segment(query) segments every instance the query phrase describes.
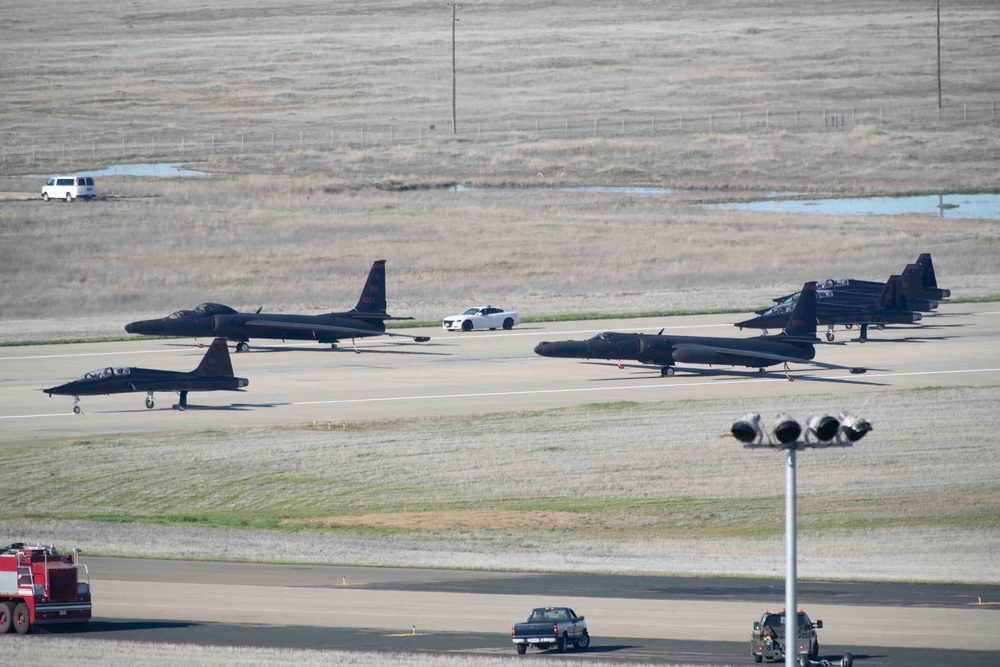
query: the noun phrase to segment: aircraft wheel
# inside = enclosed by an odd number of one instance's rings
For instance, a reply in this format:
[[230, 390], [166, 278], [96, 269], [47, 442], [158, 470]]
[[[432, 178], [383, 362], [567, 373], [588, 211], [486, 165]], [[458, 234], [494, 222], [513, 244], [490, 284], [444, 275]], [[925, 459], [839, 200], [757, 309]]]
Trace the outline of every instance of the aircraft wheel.
[[512, 318], [506, 318], [503, 322], [502, 327], [505, 330], [511, 330], [514, 324]]
[[81, 413], [81, 409], [78, 405], [73, 407], [73, 413], [75, 414], [79, 414]]
[[845, 328], [850, 329], [852, 329], [854, 325], [852, 324], [847, 324], [846, 323]]
[[247, 342], [242, 341], [237, 344], [236, 349], [237, 352], [248, 352], [249, 346]]
[[857, 340], [861, 343], [863, 343], [867, 342], [867, 338], [860, 338]]
[[186, 406], [180, 403], [176, 406], [179, 411], [184, 411], [186, 410]]
[[675, 373], [675, 368], [669, 366], [661, 368], [661, 377], [669, 376], [673, 376]]
[[829, 331], [826, 334], [826, 338], [829, 342], [833, 342], [835, 338], [835, 334], [833, 332]]
[[12, 619], [12, 623], [17, 633], [23, 635], [29, 633], [31, 629], [30, 614], [29, 610], [26, 604], [22, 602], [17, 604], [14, 608]]
[[145, 405], [148, 409], [152, 409], [154, 406], [154, 401], [151, 397], [147, 397], [145, 400]]
[[760, 367], [758, 370], [758, 372], [762, 374], [766, 372], [766, 370], [764, 367]]
[[876, 328], [879, 330], [884, 330], [885, 328], [885, 324], [880, 323], [876, 325]]
[[473, 330], [473, 325], [471, 321], [469, 320], [465, 320], [462, 325], [462, 329], [464, 332], [468, 332]]

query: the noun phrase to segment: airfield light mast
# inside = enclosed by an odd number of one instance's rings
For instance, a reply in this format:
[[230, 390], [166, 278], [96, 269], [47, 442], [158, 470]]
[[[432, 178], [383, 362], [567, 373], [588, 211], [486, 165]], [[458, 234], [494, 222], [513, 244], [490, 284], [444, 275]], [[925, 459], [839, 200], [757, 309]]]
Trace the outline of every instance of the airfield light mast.
[[843, 410], [836, 418], [826, 414], [814, 415], [808, 419], [804, 439], [799, 438], [803, 431], [802, 426], [786, 413], [777, 415], [774, 427], [769, 431], [764, 431], [758, 414], [749, 414], [732, 425], [731, 433], [749, 449], [767, 448], [786, 451], [786, 566], [785, 639], [784, 646], [786, 667], [794, 667], [799, 664], [798, 629], [798, 611], [796, 589], [797, 571], [796, 496], [796, 452], [808, 448], [850, 447], [873, 429], [870, 422]]

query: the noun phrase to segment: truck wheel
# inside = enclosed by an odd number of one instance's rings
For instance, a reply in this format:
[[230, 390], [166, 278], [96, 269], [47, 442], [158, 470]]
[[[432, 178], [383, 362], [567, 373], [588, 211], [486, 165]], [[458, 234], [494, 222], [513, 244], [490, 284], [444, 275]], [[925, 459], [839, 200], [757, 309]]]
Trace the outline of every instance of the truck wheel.
[[469, 320], [465, 320], [462, 324], [462, 331], [467, 332], [472, 331], [473, 329], [473, 325], [471, 321]]
[[503, 322], [502, 327], [505, 330], [511, 330], [514, 324], [512, 318], [506, 318]]
[[2, 634], [10, 632], [12, 628], [12, 621], [14, 605], [10, 601], [0, 602], [0, 634]]
[[560, 654], [566, 652], [567, 648], [567, 638], [565, 634], [561, 635], [557, 642], [557, 650]]
[[588, 633], [585, 631], [578, 641], [574, 642], [575, 648], [579, 650], [583, 650], [589, 647], [590, 643], [590, 638]]
[[842, 667], [852, 667], [853, 663], [853, 655], [850, 653], [846, 653], [842, 658], [841, 663]]
[[28, 634], [31, 628], [30, 613], [26, 604], [22, 602], [17, 604], [14, 608], [12, 616], [14, 628], [18, 634]]
[[809, 655], [812, 660], [817, 660], [819, 656], [819, 644], [817, 640], [813, 646], [811, 651]]
[[755, 653], [754, 658], [755, 663], [761, 663], [763, 658], [762, 659], [762, 655], [756, 654]]
[[517, 644], [516, 646], [517, 652], [520, 656], [525, 654], [527, 649], [527, 645], [525, 644]]
[[42, 194], [42, 199], [46, 202], [47, 202], [51, 199], [50, 198], [47, 192]]

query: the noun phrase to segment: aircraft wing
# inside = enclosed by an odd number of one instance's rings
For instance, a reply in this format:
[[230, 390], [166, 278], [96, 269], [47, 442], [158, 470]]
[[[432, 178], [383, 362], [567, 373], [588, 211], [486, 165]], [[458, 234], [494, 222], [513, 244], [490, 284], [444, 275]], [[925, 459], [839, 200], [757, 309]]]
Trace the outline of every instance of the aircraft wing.
[[719, 354], [729, 355], [734, 357], [767, 359], [782, 362], [806, 364], [833, 370], [847, 370], [853, 374], [865, 373], [867, 369], [859, 367], [849, 367], [821, 362], [814, 359], [808, 360], [802, 358], [776, 354], [761, 351], [741, 350], [726, 347], [686, 343], [673, 346], [675, 350], [685, 350], [713, 352]]
[[418, 336], [368, 329], [330, 325], [325, 325], [296, 322], [285, 322], [269, 320], [249, 320], [244, 325], [249, 328], [268, 329], [282, 328], [345, 334], [352, 336], [358, 335], [363, 336], [370, 336], [379, 335], [410, 338], [416, 342], [427, 342], [430, 338], [426, 336]]

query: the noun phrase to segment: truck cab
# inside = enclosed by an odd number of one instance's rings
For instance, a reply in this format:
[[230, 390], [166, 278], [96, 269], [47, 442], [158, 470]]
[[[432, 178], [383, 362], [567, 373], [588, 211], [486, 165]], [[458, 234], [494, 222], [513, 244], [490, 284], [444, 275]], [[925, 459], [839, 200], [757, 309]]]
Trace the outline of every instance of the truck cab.
[[[777, 612], [766, 610], [760, 620], [754, 622], [751, 638], [751, 652], [756, 663], [764, 661], [770, 662], [784, 659], [788, 647], [785, 624], [786, 614], [784, 610]], [[798, 632], [797, 642], [792, 643], [793, 650], [797, 651], [799, 664], [807, 664], [819, 656], [819, 644], [816, 630], [823, 627], [822, 621], [818, 620], [814, 623], [805, 612], [799, 609], [797, 622]]]
[[20, 634], [28, 634], [36, 625], [57, 624], [70, 624], [82, 626], [89, 622], [92, 610], [89, 573], [85, 565], [80, 565], [78, 549], [66, 554], [59, 553], [53, 545], [15, 543], [0, 549], [0, 634], [15, 631]]

